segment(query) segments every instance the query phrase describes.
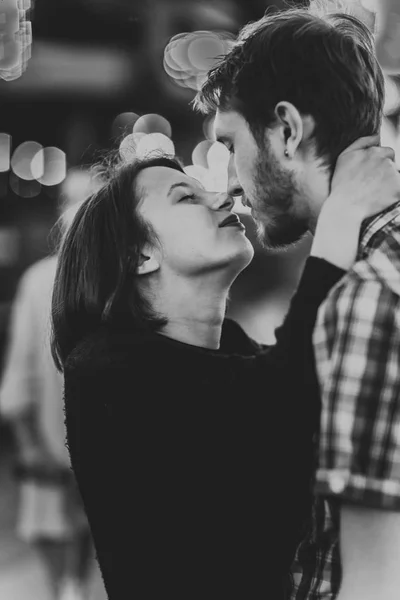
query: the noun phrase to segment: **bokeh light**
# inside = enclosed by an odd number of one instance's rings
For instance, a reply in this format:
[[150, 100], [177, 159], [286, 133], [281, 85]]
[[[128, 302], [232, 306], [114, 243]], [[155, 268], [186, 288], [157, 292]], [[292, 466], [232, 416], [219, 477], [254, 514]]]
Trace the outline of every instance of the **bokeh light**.
[[4, 133], [0, 133], [0, 172], [5, 172], [10, 169], [11, 147], [11, 135]]
[[69, 227], [72, 223], [74, 218], [82, 203], [85, 200], [99, 189], [103, 183], [101, 177], [90, 169], [86, 169], [74, 167], [69, 169], [61, 187], [62, 210], [61, 213], [62, 222], [65, 227]]
[[64, 205], [80, 203], [102, 186], [101, 177], [98, 177], [88, 169], [84, 169], [80, 167], [75, 167], [68, 169], [66, 177], [62, 183], [61, 196], [62, 196]]
[[192, 153], [192, 161], [193, 165], [199, 165], [207, 169], [208, 167], [207, 154], [213, 143], [209, 140], [203, 140], [197, 144]]
[[397, 113], [400, 107], [400, 88], [398, 83], [394, 78], [389, 76], [385, 76], [385, 93], [384, 114], [389, 115]]
[[213, 169], [215, 170], [208, 169], [208, 175], [206, 187], [211, 191], [222, 192], [227, 192], [228, 182], [228, 177], [227, 170], [219, 169]]
[[165, 71], [168, 75], [177, 85], [196, 90], [200, 88], [206, 77], [208, 72], [218, 61], [223, 56], [228, 52], [232, 46], [235, 37], [230, 32], [200, 31], [195, 31], [188, 33], [180, 33], [172, 37], [166, 46], [164, 52], [163, 63]]
[[378, 11], [379, 7], [379, 0], [359, 0], [361, 5], [367, 10], [371, 12], [375, 13]]
[[208, 71], [213, 65], [218, 58], [226, 53], [226, 46], [221, 38], [211, 32], [203, 31], [205, 32], [198, 32], [198, 35], [193, 39], [191, 39], [187, 47], [187, 56], [191, 66], [201, 71]]
[[10, 37], [6, 38], [0, 42], [0, 69], [5, 71], [9, 71], [14, 69], [18, 66], [20, 61], [21, 51], [18, 41]]
[[243, 214], [251, 215], [251, 208], [242, 204], [241, 196], [237, 196], [239, 197], [235, 197], [235, 200], [233, 210], [238, 213]]
[[383, 118], [382, 125], [380, 133], [381, 135], [381, 142], [382, 146], [387, 146], [392, 147], [395, 153], [395, 160], [396, 164], [400, 169], [400, 137], [398, 129], [388, 118]]
[[144, 133], [131, 133], [124, 138], [121, 142], [119, 148], [119, 152], [121, 157], [125, 162], [129, 162], [133, 160], [137, 157], [137, 146], [139, 142], [142, 138], [147, 135]]
[[227, 188], [227, 178], [223, 171], [218, 172], [207, 169], [199, 165], [189, 165], [183, 168], [187, 175], [196, 179], [202, 184], [207, 191], [222, 192], [226, 192]]
[[31, 23], [26, 17], [26, 13], [30, 6], [30, 0], [2, 0], [1, 4], [0, 41], [0, 78], [6, 81], [11, 81], [17, 79], [25, 71], [27, 63], [31, 55], [32, 31]]
[[213, 115], [209, 116], [204, 119], [202, 127], [204, 136], [207, 140], [214, 141], [215, 141], [214, 126], [215, 117], [216, 116]]
[[46, 147], [39, 151], [33, 158], [31, 162], [31, 169], [35, 179], [45, 186], [54, 186], [60, 184], [65, 179], [67, 171], [67, 163], [65, 153], [60, 149], [56, 147]]
[[20, 144], [15, 150], [11, 159], [11, 167], [13, 172], [21, 179], [29, 181], [35, 179], [35, 175], [32, 173], [31, 164], [33, 159], [43, 148], [39, 143], [32, 141], [27, 141]]
[[175, 154], [175, 148], [173, 143], [171, 139], [165, 135], [161, 133], [151, 133], [143, 136], [139, 141], [137, 145], [136, 152], [138, 157], [142, 158], [154, 152], [160, 151], [164, 152], [168, 154]]
[[112, 137], [117, 139], [122, 137], [132, 132], [134, 125], [139, 118], [139, 115], [133, 112], [124, 112], [116, 116], [112, 123], [111, 129], [111, 133]]
[[4, 172], [0, 177], [0, 198], [6, 198], [7, 200], [9, 193], [9, 176], [6, 176]]
[[19, 29], [19, 23], [20, 19], [18, 1], [16, 0], [3, 0], [1, 4], [1, 9], [0, 32], [4, 35], [10, 36], [17, 33]]
[[22, 179], [15, 174], [16, 173], [10, 172], [9, 183], [10, 187], [15, 194], [22, 198], [27, 198], [25, 199], [33, 198], [39, 195], [41, 191], [41, 184], [34, 179], [30, 180]]
[[196, 165], [192, 164], [193, 165], [188, 165], [184, 167], [184, 170], [187, 175], [197, 180], [205, 187], [207, 187], [208, 179], [208, 170], [204, 167], [200, 165]]
[[227, 170], [230, 157], [230, 154], [228, 150], [225, 145], [220, 142], [214, 142], [209, 149], [207, 153], [207, 161], [210, 169], [219, 171], [220, 170]]
[[190, 42], [189, 33], [183, 32], [185, 33], [180, 33], [172, 37], [164, 52], [164, 67], [170, 76], [175, 79], [185, 79], [188, 75], [191, 66], [187, 56], [186, 46]]
[[[194, 148], [192, 152], [192, 164], [185, 166], [184, 169], [186, 174], [200, 181], [206, 190], [217, 192], [227, 192], [228, 188], [228, 166], [230, 154], [227, 148], [221, 143], [206, 139], [199, 142]], [[241, 201], [241, 197], [235, 197], [234, 207], [233, 210], [238, 213], [245, 214], [251, 214], [251, 209], [242, 205]]]
[[172, 134], [172, 130], [171, 125], [168, 120], [164, 117], [160, 115], [156, 114], [145, 114], [137, 119], [133, 127], [133, 133], [138, 133], [153, 134], [158, 133], [170, 138]]

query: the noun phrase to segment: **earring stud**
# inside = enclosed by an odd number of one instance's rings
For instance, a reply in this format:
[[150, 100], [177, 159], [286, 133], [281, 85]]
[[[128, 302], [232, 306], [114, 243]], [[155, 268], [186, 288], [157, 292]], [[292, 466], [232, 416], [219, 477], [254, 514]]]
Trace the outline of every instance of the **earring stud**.
[[285, 149], [284, 153], [285, 157], [289, 158], [289, 153], [287, 149]]

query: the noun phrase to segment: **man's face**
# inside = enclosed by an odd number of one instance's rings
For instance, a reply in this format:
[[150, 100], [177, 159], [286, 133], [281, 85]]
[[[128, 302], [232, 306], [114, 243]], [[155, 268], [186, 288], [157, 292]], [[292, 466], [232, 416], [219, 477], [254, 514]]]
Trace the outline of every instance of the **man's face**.
[[[233, 199], [226, 194], [220, 194], [206, 191], [198, 181], [179, 171], [170, 168], [157, 166], [144, 169], [138, 176], [137, 185], [142, 195], [139, 211], [148, 223], [153, 227], [161, 246], [160, 265], [164, 273], [170, 272], [188, 277], [217, 271], [237, 275], [248, 265], [254, 254], [253, 248], [245, 233], [244, 227], [232, 212]], [[231, 223], [221, 226], [226, 217], [231, 217]]]
[[262, 144], [257, 143], [246, 121], [237, 111], [217, 111], [214, 125], [216, 139], [225, 144], [231, 154], [229, 165], [229, 193], [235, 193], [235, 188], [242, 189], [244, 198], [248, 205], [257, 224], [258, 238], [263, 245], [273, 248], [284, 248], [297, 242], [309, 231], [309, 208], [300, 189], [299, 180], [295, 172], [286, 167], [283, 160], [278, 159], [278, 153], [274, 148], [274, 139], [269, 140], [266, 135]]

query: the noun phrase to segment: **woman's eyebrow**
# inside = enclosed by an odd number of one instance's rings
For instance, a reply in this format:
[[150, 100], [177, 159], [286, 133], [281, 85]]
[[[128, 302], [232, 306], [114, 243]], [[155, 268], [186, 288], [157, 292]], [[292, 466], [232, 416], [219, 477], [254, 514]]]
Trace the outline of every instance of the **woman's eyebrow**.
[[177, 182], [171, 185], [167, 194], [167, 196], [171, 196], [170, 195], [174, 189], [178, 187], [182, 187], [191, 188], [190, 184], [189, 184], [186, 182]]
[[173, 191], [175, 189], [179, 187], [184, 187], [188, 189], [192, 189], [195, 185], [201, 188], [202, 191], [206, 191], [204, 187], [200, 182], [196, 180], [193, 184], [193, 185], [187, 182], [177, 182], [171, 185], [168, 191], [167, 196], [169, 197]]

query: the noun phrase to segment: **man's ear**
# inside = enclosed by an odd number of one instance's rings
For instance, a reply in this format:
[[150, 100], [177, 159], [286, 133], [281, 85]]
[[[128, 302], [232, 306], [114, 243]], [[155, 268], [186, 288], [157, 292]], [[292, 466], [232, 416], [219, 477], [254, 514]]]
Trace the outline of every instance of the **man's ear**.
[[136, 275], [144, 275], [152, 273], [160, 269], [160, 262], [155, 253], [151, 251], [146, 251], [145, 254], [141, 253], [138, 265], [136, 269]]
[[306, 115], [301, 115], [297, 108], [292, 104], [285, 101], [281, 101], [276, 106], [274, 111], [278, 121], [278, 126], [280, 126], [282, 133], [282, 142], [290, 157], [293, 157], [301, 142], [307, 143], [312, 136], [315, 127], [315, 123], [313, 117]]

